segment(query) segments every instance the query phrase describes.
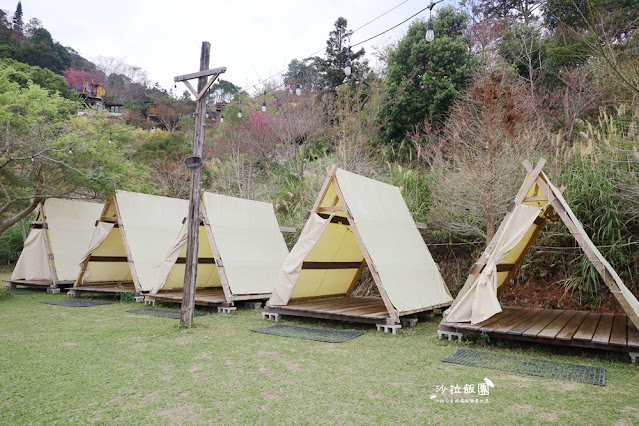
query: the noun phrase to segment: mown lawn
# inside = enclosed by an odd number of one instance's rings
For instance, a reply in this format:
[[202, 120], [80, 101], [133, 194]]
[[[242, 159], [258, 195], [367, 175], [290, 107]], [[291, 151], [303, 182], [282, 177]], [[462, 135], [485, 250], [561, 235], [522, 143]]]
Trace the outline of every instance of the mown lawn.
[[[48, 423], [149, 424], [200, 423], [247, 423], [274, 424], [285, 423], [414, 424], [433, 423], [480, 424], [545, 423], [636, 424], [639, 420], [639, 367], [630, 365], [627, 355], [613, 356], [591, 351], [584, 357], [580, 351], [561, 353], [534, 346], [485, 349], [469, 342], [466, 347], [603, 367], [607, 369], [607, 387], [603, 387], [441, 363], [441, 359], [455, 352], [462, 345], [436, 339], [437, 317], [395, 336], [379, 333], [370, 327], [349, 327], [364, 330], [365, 335], [338, 345], [253, 333], [249, 329], [272, 324], [260, 318], [260, 310], [241, 309], [230, 315], [212, 314], [196, 318], [196, 329], [180, 330], [178, 320], [132, 314], [125, 311], [143, 307], [129, 302], [86, 308], [50, 306], [38, 302], [67, 297], [31, 291], [0, 301], [0, 424]], [[429, 397], [441, 386], [483, 383], [485, 376], [495, 382], [486, 403], [443, 403]], [[324, 326], [328, 323], [286, 320], [288, 324]]]

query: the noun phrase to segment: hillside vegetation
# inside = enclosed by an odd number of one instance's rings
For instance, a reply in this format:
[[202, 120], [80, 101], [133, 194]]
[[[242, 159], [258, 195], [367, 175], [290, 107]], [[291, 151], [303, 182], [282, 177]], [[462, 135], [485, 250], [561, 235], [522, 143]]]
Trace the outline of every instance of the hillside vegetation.
[[[384, 67], [372, 71], [362, 50], [349, 53], [347, 40], [348, 20], [339, 17], [329, 32], [325, 56], [292, 60], [282, 80], [270, 82], [266, 92], [251, 93], [223, 80], [209, 91], [203, 187], [209, 191], [274, 203], [281, 224], [300, 229], [331, 164], [401, 187], [415, 220], [429, 224], [423, 234], [455, 295], [469, 267], [494, 234], [524, 178], [523, 160], [547, 159], [546, 172], [558, 186], [566, 185], [565, 196], [594, 242], [635, 294], [639, 294], [639, 132], [638, 1], [609, 0], [588, 3], [586, 8], [558, 0], [543, 2], [492, 2], [482, 0], [466, 3], [467, 8], [442, 7], [433, 19], [435, 39], [426, 42], [427, 21], [412, 22], [404, 37], [383, 53]], [[103, 199], [116, 188], [182, 198], [187, 198], [189, 174], [181, 161], [189, 156], [194, 124], [194, 104], [188, 95], [178, 96], [150, 83], [144, 72], [115, 58], [98, 57], [92, 62], [56, 42], [38, 21], [22, 24], [16, 13], [0, 15], [0, 142], [4, 148], [0, 156], [0, 259], [19, 251], [24, 232], [21, 226], [41, 199], [53, 196]], [[612, 297], [565, 227], [560, 223], [547, 226], [516, 277], [508, 300], [527, 306], [563, 307], [570, 306], [602, 310], [618, 310]], [[122, 117], [86, 107], [69, 87], [69, 75], [87, 72], [106, 89], [106, 101], [124, 104]], [[359, 292], [371, 291], [364, 276]], [[347, 76], [343, 68], [350, 59], [353, 73]], [[292, 244], [297, 235], [286, 236]]]

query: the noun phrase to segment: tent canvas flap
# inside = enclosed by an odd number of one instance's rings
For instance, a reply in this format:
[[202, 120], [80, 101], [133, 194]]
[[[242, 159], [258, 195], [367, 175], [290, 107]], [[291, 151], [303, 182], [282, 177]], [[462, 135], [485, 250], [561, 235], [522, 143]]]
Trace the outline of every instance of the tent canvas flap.
[[287, 305], [301, 272], [303, 263], [306, 258], [316, 245], [326, 230], [331, 221], [333, 215], [326, 219], [321, 218], [318, 214], [312, 214], [307, 222], [301, 235], [297, 242], [287, 257], [278, 275], [273, 292], [268, 304], [274, 306]]
[[23, 250], [17, 262], [11, 277], [12, 280], [52, 280], [48, 257], [48, 253], [44, 236], [45, 229], [32, 229], [29, 234], [24, 244]]
[[[170, 273], [183, 249], [187, 242], [188, 221], [187, 219], [182, 227], [173, 245], [169, 248], [168, 252], [162, 262], [158, 265], [152, 290], [151, 289], [151, 294], [156, 294], [165, 284]], [[199, 238], [204, 238], [201, 234]]]
[[54, 264], [58, 281], [75, 281], [80, 271], [80, 261], [91, 241], [95, 228], [95, 223], [100, 217], [104, 204], [77, 200], [68, 200], [52, 198], [45, 201], [44, 207], [51, 250], [54, 255]]
[[469, 289], [454, 307], [449, 310], [446, 317], [446, 321], [453, 322], [470, 322], [476, 324], [485, 320], [502, 311], [497, 295], [497, 267], [521, 241], [541, 212], [543, 208], [525, 205], [516, 206], [505, 227], [484, 268]]

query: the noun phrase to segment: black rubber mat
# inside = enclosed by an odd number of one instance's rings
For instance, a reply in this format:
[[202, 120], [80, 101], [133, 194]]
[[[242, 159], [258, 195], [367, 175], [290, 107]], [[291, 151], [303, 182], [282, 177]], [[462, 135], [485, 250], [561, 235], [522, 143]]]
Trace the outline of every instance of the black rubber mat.
[[86, 307], [102, 305], [112, 304], [112, 302], [106, 302], [85, 300], [71, 299], [67, 299], [65, 300], [48, 301], [40, 302], [45, 304], [65, 306], [72, 307]]
[[442, 360], [444, 362], [473, 366], [524, 374], [541, 377], [566, 380], [596, 385], [605, 386], [606, 382], [606, 371], [604, 368], [594, 367], [543, 360], [532, 358], [486, 352], [466, 349], [461, 349], [454, 354]]
[[[174, 310], [161, 309], [153, 308], [144, 308], [146, 309], [127, 310], [127, 312], [132, 313], [144, 315], [156, 316], [176, 319], [180, 319], [180, 311]], [[202, 316], [206, 314], [202, 312], [194, 312], [194, 316]]]
[[7, 290], [7, 293], [14, 295], [27, 295], [31, 293], [29, 293], [20, 291], [12, 290]]
[[332, 343], [340, 343], [358, 337], [364, 333], [360, 331], [347, 331], [324, 329], [311, 328], [288, 325], [277, 324], [266, 328], [253, 329], [250, 331], [261, 333], [310, 340]]

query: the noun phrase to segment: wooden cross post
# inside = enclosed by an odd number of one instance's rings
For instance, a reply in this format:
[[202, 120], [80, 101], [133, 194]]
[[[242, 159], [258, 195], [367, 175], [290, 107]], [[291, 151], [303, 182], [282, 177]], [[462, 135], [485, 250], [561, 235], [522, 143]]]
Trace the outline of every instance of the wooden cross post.
[[[205, 140], [206, 106], [206, 93], [218, 76], [226, 71], [225, 67], [213, 69], [209, 69], [210, 51], [210, 43], [206, 41], [202, 43], [199, 72], [174, 77], [175, 82], [182, 81], [196, 98], [196, 117], [193, 148], [193, 156], [190, 163], [191, 175], [188, 219], [188, 232], [185, 273], [180, 321], [182, 326], [189, 327], [193, 326], [196, 284], [197, 276], [201, 196], [202, 157]], [[197, 92], [187, 80], [198, 78]]]

